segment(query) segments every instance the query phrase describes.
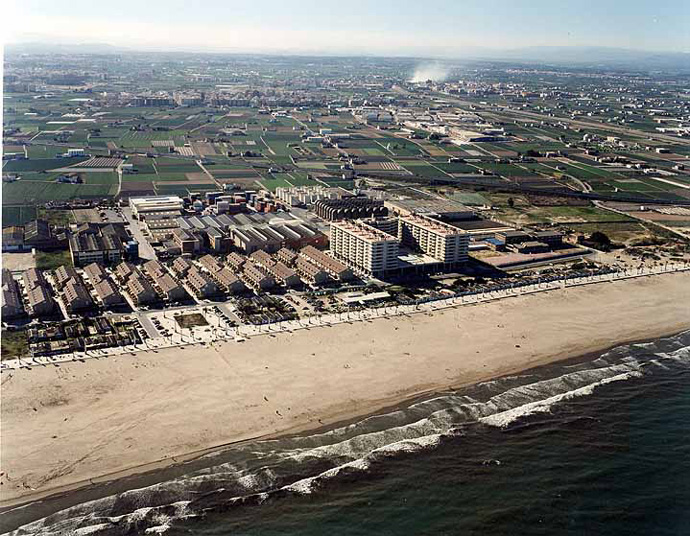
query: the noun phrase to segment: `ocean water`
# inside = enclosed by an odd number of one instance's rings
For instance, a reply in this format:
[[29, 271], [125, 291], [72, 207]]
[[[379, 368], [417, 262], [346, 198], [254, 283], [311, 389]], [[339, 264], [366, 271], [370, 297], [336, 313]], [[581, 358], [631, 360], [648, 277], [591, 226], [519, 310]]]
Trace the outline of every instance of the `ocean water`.
[[2, 514], [0, 523], [14, 534], [84, 534], [253, 535], [547, 534], [608, 535], [637, 534], [671, 535], [690, 534], [690, 331], [675, 336], [615, 348], [607, 352], [537, 369], [447, 393], [327, 431], [304, 436], [245, 444], [156, 475], [145, 480], [98, 488]]

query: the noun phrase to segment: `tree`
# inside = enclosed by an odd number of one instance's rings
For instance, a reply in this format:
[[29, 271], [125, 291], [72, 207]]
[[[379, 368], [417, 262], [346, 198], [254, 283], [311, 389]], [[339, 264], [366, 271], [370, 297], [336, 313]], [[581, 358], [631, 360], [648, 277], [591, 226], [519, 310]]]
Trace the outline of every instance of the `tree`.
[[600, 231], [596, 231], [590, 236], [589, 241], [605, 246], [610, 246], [611, 242], [610, 238], [604, 233]]
[[508, 205], [511, 209], [514, 208], [514, 199], [511, 197], [509, 197], [507, 201]]

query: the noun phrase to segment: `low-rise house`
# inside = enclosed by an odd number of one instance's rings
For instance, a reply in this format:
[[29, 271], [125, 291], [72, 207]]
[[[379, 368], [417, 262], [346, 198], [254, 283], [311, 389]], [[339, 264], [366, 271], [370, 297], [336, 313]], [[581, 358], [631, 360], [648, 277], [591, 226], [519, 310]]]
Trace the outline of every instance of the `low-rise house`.
[[47, 284], [43, 275], [40, 271], [35, 268], [30, 268], [23, 273], [23, 280], [24, 286], [27, 296], [29, 313], [33, 316], [46, 316], [52, 314], [55, 308], [55, 304], [53, 300]]
[[349, 280], [353, 278], [352, 270], [344, 264], [323, 252], [310, 245], [303, 248], [300, 252], [301, 255], [324, 270], [337, 279], [342, 281]]
[[71, 279], [80, 280], [82, 279], [73, 266], [62, 265], [55, 270], [53, 275], [56, 283], [59, 289], [63, 288]]
[[327, 272], [323, 270], [306, 258], [299, 256], [295, 261], [295, 269], [300, 278], [308, 282], [310, 285], [317, 286], [323, 285], [329, 282], [330, 278]]
[[219, 289], [215, 282], [206, 274], [202, 272], [194, 266], [187, 274], [187, 283], [193, 291], [197, 297], [202, 298], [210, 297], [219, 293]]
[[10, 271], [6, 269], [2, 269], [2, 300], [0, 316], [4, 319], [15, 318], [24, 314], [24, 308], [21, 297], [21, 293], [18, 284], [14, 279]]
[[97, 263], [91, 263], [84, 268], [84, 271], [89, 280], [94, 286], [103, 280], [108, 279], [108, 275], [106, 271], [102, 265]]
[[255, 263], [267, 268], [275, 263], [270, 254], [265, 251], [261, 250], [257, 250], [250, 255], [250, 259]]
[[136, 305], [140, 305], [157, 302], [159, 298], [155, 290], [146, 278], [137, 272], [128, 279], [126, 284], [128, 293]]
[[156, 283], [160, 289], [162, 294], [165, 299], [172, 302], [184, 300], [186, 298], [187, 294], [183, 287], [169, 274], [166, 273], [158, 279], [156, 279]]
[[31, 316], [46, 316], [52, 314], [55, 308], [55, 304], [47, 287], [43, 285], [38, 285], [31, 288], [26, 288], [29, 310]]
[[215, 257], [209, 255], [205, 255], [199, 259], [199, 264], [207, 270], [212, 273], [212, 274], [221, 270], [222, 266]]
[[81, 278], [72, 278], [65, 284], [63, 298], [65, 306], [69, 312], [74, 312], [86, 310], [93, 308], [94, 304], [90, 294], [85, 285], [81, 282]]
[[273, 277], [266, 273], [254, 264], [248, 261], [244, 266], [243, 274], [253, 287], [263, 290], [269, 289], [275, 286], [275, 281]]
[[281, 248], [276, 254], [276, 258], [283, 263], [288, 266], [292, 266], [298, 256], [296, 252], [290, 249], [286, 248]]
[[301, 280], [295, 271], [281, 262], [277, 262], [266, 268], [269, 273], [278, 281], [286, 287], [294, 287], [301, 284]]
[[213, 276], [217, 283], [227, 291], [232, 294], [240, 293], [246, 290], [246, 286], [242, 282], [229, 268], [225, 267], [213, 274]]
[[135, 266], [128, 262], [122, 262], [116, 266], [114, 272], [116, 276], [120, 282], [126, 282], [133, 274], [138, 274], [138, 270]]
[[158, 280], [168, 273], [160, 262], [156, 260], [148, 260], [143, 266], [144, 271], [154, 282]]
[[46, 281], [43, 275], [43, 273], [36, 268], [29, 268], [23, 272], [23, 280], [24, 286], [27, 290], [34, 287], [39, 286], [43, 286], [47, 285]]
[[171, 268], [176, 275], [181, 278], [185, 277], [189, 271], [193, 266], [193, 263], [187, 258], [183, 257], [178, 257], [172, 262]]
[[228, 255], [226, 259], [227, 264], [235, 271], [240, 271], [244, 265], [247, 259], [243, 255], [233, 252]]
[[94, 284], [94, 289], [97, 295], [104, 307], [108, 307], [117, 305], [123, 303], [123, 297], [112, 281], [108, 278], [104, 278]]

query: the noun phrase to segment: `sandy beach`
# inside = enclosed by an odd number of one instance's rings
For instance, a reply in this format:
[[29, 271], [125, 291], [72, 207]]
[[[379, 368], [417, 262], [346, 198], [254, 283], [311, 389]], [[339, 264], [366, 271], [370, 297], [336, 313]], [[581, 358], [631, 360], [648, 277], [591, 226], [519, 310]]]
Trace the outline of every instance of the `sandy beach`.
[[624, 342], [657, 337], [690, 329], [690, 274], [683, 273], [578, 287], [435, 312], [255, 337], [249, 340], [140, 353], [2, 373], [1, 506], [15, 504], [98, 481], [168, 465], [210, 449], [245, 439], [304, 431], [373, 412], [426, 393], [464, 385], [599, 350]]

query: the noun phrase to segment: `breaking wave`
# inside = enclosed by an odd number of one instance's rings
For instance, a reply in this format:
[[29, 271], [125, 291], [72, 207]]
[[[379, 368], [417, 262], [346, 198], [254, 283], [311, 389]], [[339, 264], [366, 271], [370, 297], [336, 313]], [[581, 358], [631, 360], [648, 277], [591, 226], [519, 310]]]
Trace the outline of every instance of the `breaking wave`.
[[690, 366], [690, 331], [673, 337], [663, 338], [653, 342], [620, 346], [594, 359], [549, 366], [533, 370], [528, 374], [506, 377], [482, 383], [457, 391], [442, 393], [397, 410], [364, 418], [357, 422], [314, 434], [245, 444], [202, 458], [208, 465], [178, 477], [149, 486], [82, 503], [21, 526], [10, 533], [14, 536], [71, 534], [80, 535], [161, 534], [213, 512], [221, 512], [247, 504], [257, 505], [291, 494], [300, 495], [316, 493], [330, 482], [354, 480], [363, 477], [390, 458], [414, 455], [422, 450], [432, 449], [451, 437], [462, 442], [463, 435], [493, 428], [506, 429], [530, 417], [554, 411], [568, 401], [592, 395], [599, 389], [618, 383], [637, 379], [661, 369], [687, 370]]

